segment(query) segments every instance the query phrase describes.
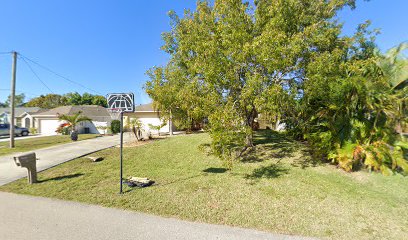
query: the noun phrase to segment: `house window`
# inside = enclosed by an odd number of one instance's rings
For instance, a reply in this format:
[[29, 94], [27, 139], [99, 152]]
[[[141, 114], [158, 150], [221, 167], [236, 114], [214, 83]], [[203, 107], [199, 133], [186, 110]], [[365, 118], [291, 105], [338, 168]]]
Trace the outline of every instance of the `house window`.
[[29, 118], [25, 118], [25, 126], [26, 128], [30, 128], [31, 126], [31, 124], [29, 123], [31, 123]]
[[7, 119], [7, 115], [5, 114], [1, 114], [0, 117], [0, 123], [3, 124], [7, 123], [8, 122]]
[[16, 120], [16, 124], [19, 128], [20, 127], [22, 126], [22, 122], [21, 118], [17, 118]]

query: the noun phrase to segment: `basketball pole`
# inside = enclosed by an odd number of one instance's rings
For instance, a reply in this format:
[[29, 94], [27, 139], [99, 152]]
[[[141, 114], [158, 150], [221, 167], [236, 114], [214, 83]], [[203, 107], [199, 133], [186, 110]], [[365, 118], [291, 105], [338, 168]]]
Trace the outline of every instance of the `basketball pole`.
[[118, 119], [118, 112], [120, 115], [120, 189], [119, 194], [123, 194], [123, 118], [124, 112], [134, 112], [134, 93], [111, 93], [107, 94], [106, 98], [108, 106], [108, 111], [112, 119]]
[[123, 172], [123, 111], [121, 111], [120, 114], [120, 194], [124, 193], [123, 192], [122, 190]]

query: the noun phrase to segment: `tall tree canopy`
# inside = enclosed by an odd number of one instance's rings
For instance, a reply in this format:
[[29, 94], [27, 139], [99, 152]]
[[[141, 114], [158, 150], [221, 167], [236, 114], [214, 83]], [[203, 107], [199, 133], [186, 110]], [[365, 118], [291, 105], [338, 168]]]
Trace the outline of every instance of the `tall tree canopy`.
[[[16, 94], [14, 98], [15, 106], [20, 106], [24, 105], [25, 98], [25, 94], [23, 93], [19, 94]], [[5, 107], [9, 107], [11, 106], [10, 102], [11, 104], [11, 97], [10, 94], [4, 104]]]
[[[172, 30], [163, 34], [165, 45], [161, 48], [171, 56], [166, 66], [149, 69], [150, 80], [146, 84], [146, 90], [158, 108], [164, 112], [178, 112], [189, 118], [198, 118], [208, 117], [210, 133], [214, 152], [229, 162], [249, 149], [253, 149], [252, 128], [258, 114], [277, 117], [287, 123], [288, 129], [297, 130], [300, 135], [311, 140], [316, 132], [310, 129], [311, 123], [319, 125], [318, 120], [322, 109], [329, 111], [333, 108], [349, 109], [350, 105], [361, 104], [354, 101], [353, 92], [364, 93], [363, 84], [372, 85], [372, 89], [380, 89], [384, 81], [380, 80], [374, 63], [375, 51], [373, 32], [368, 31], [368, 23], [359, 26], [354, 36], [341, 36], [341, 25], [336, 20], [336, 13], [344, 7], [355, 8], [355, 0], [306, 1], [290, 0], [259, 0], [249, 3], [238, 0], [216, 0], [213, 5], [206, 1], [198, 1], [196, 11], [186, 10], [183, 18], [179, 18], [174, 12], [170, 12]], [[341, 124], [333, 127], [335, 132], [343, 128], [342, 124], [349, 124], [351, 118], [339, 120]], [[344, 139], [337, 143], [331, 139], [328, 150], [333, 150], [336, 144], [344, 144]], [[353, 109], [353, 114], [365, 114], [359, 110]], [[324, 123], [330, 129], [331, 120]], [[347, 107], [336, 106], [337, 102]], [[347, 117], [336, 114], [336, 118]], [[334, 112], [326, 113], [328, 118]], [[321, 125], [318, 133], [323, 133]], [[373, 103], [373, 109], [379, 106]]]
[[107, 103], [105, 97], [99, 95], [95, 95], [87, 93], [85, 93], [82, 95], [76, 92], [69, 93], [62, 95], [56, 94], [52, 94], [42, 95], [38, 97], [32, 99], [24, 106], [33, 107], [39, 107], [49, 109], [54, 108], [59, 106], [76, 105], [97, 105], [105, 107], [107, 106]]
[[267, 103], [260, 98], [280, 89], [297, 94], [297, 85], [301, 84], [305, 77], [305, 69], [313, 54], [326, 51], [339, 43], [340, 25], [332, 20], [338, 11], [345, 6], [354, 7], [354, 1], [337, 0], [331, 1], [289, 1], [285, 0], [271, 1], [261, 0], [255, 1], [253, 6], [240, 0], [216, 0], [212, 7], [207, 1], [198, 1], [196, 12], [186, 11], [183, 19], [171, 12], [172, 30], [162, 35], [165, 42], [163, 50], [170, 54], [171, 58], [167, 66], [150, 69], [151, 81], [146, 84], [147, 92], [159, 107], [167, 110], [175, 106], [189, 112], [192, 116], [203, 114], [209, 118], [214, 150], [224, 158], [233, 158], [236, 153], [240, 154], [248, 148], [253, 147], [252, 134], [252, 126], [259, 111], [266, 107]]
[[26, 104], [27, 107], [38, 107], [48, 109], [54, 108], [59, 106], [63, 106], [66, 105], [66, 98], [58, 94], [48, 94], [46, 95], [42, 95], [38, 97], [32, 99], [28, 102]]

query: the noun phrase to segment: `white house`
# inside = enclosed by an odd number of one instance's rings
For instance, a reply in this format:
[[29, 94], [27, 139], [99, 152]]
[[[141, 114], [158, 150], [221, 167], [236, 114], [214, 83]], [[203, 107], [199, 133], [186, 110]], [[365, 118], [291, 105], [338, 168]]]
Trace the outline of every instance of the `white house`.
[[110, 126], [111, 118], [106, 108], [100, 106], [94, 105], [82, 105], [78, 106], [63, 106], [52, 109], [38, 113], [25, 115], [22, 121], [24, 122], [26, 118], [32, 118], [37, 129], [40, 134], [47, 135], [56, 135], [56, 129], [65, 121], [59, 121], [58, 116], [63, 114], [68, 115], [72, 115], [82, 111], [82, 115], [86, 116], [92, 119], [92, 121], [82, 122], [77, 125], [77, 129], [79, 133], [95, 133], [97, 134], [105, 132], [103, 130], [96, 127], [100, 126], [104, 126], [106, 127]]
[[[37, 127], [34, 125], [33, 118], [30, 116], [33, 114], [39, 113], [46, 110], [37, 107], [16, 107], [15, 110], [15, 115], [14, 124], [20, 127], [27, 127], [25, 128]], [[0, 123], [10, 123], [11, 121], [11, 117], [10, 108], [0, 108]]]
[[[125, 113], [124, 121], [125, 123], [130, 121], [133, 119], [138, 119], [142, 124], [142, 126], [145, 131], [149, 131], [155, 134], [155, 130], [151, 130], [149, 127], [149, 124], [156, 126], [162, 125], [163, 122], [160, 118], [160, 112], [154, 109], [152, 103], [147, 104], [137, 105], [136, 104], [134, 112], [130, 113]], [[169, 121], [166, 121], [165, 125], [160, 129], [161, 134], [162, 133], [166, 133], [170, 132], [170, 128]], [[175, 128], [173, 124], [172, 123], [172, 127], [174, 132]]]

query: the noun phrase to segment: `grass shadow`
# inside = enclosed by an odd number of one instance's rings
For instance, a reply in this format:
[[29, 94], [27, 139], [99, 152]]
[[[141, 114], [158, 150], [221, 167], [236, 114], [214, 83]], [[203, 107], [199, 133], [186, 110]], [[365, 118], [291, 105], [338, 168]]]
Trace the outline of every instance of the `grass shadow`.
[[207, 143], [202, 143], [204, 144], [200, 144], [198, 147], [198, 150], [202, 152], [206, 155], [208, 156], [213, 155], [213, 152], [211, 148], [211, 144]]
[[69, 179], [75, 178], [85, 175], [81, 173], [77, 173], [77, 174], [66, 175], [57, 177], [50, 178], [43, 180], [39, 180], [38, 183], [46, 182], [51, 181], [59, 181]]
[[251, 163], [262, 162], [272, 160], [278, 160], [278, 162], [285, 158], [286, 163], [290, 163], [293, 167], [299, 167], [303, 169], [309, 167], [315, 167], [323, 164], [325, 162], [323, 160], [314, 156], [309, 145], [305, 142], [297, 141], [288, 136], [284, 133], [278, 132], [271, 130], [257, 130], [254, 135], [254, 143], [257, 148], [253, 151], [249, 152], [242, 158], [241, 162], [246, 163]]
[[260, 168], [254, 169], [252, 173], [245, 176], [246, 179], [255, 179], [266, 178], [268, 179], [275, 178], [279, 177], [284, 174], [288, 174], [289, 173], [289, 169], [285, 167], [281, 164], [277, 163], [275, 163], [265, 166], [261, 166]]
[[291, 165], [295, 167], [299, 167], [302, 169], [304, 169], [308, 167], [315, 167], [323, 164], [323, 160], [319, 160], [315, 157], [312, 157], [312, 154], [313, 155], [311, 150], [307, 148], [304, 148], [300, 150], [301, 154], [301, 156], [297, 158], [296, 158], [292, 161]]
[[254, 135], [254, 143], [256, 147], [255, 150], [250, 152], [245, 155], [241, 161], [249, 163], [256, 162], [262, 162], [266, 160], [277, 158], [279, 159], [287, 157], [293, 157], [295, 152], [297, 151], [297, 147], [298, 143], [291, 139], [286, 136], [282, 133], [270, 130], [258, 130]]
[[224, 173], [228, 170], [225, 168], [208, 168], [204, 170], [203, 171], [203, 172], [210, 173]]

